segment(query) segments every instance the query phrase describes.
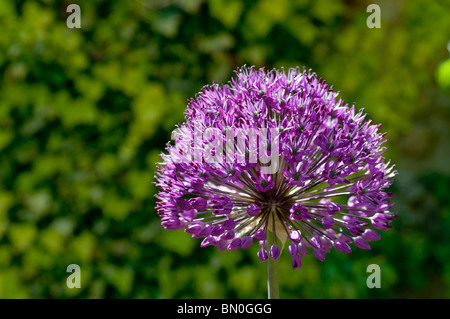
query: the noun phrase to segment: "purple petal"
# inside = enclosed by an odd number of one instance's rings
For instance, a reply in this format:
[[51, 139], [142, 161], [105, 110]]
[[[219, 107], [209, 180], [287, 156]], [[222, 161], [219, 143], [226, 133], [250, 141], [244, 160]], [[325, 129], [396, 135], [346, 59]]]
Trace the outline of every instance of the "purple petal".
[[197, 197], [197, 198], [190, 199], [189, 201], [193, 208], [194, 208], [200, 211], [205, 210], [207, 206], [207, 200], [201, 197]]
[[319, 260], [323, 262], [325, 261], [325, 256], [324, 252], [320, 249], [314, 249], [313, 255]]
[[241, 246], [241, 238], [235, 238], [231, 240], [227, 248], [230, 250], [240, 248]]
[[227, 249], [228, 242], [226, 241], [228, 240], [219, 240], [217, 244], [219, 247], [219, 251], [223, 251]]
[[339, 251], [343, 253], [350, 253], [351, 251], [351, 247], [346, 243], [342, 241], [338, 240], [336, 240], [333, 246]]
[[355, 244], [358, 248], [366, 250], [370, 250], [371, 248], [369, 244], [361, 237], [356, 237], [355, 236], [354, 241]]
[[335, 223], [335, 222], [334, 218], [328, 217], [323, 217], [321, 222], [322, 222], [323, 225], [325, 229], [328, 229], [333, 227]]
[[192, 209], [192, 206], [187, 199], [183, 199], [179, 198], [176, 201], [177, 205], [183, 210], [187, 210]]
[[197, 210], [195, 209], [188, 209], [190, 210], [186, 210], [181, 213], [180, 214], [181, 218], [182, 216], [184, 220], [189, 222], [193, 220], [197, 215]]
[[224, 229], [223, 229], [222, 225], [217, 225], [213, 226], [213, 227], [211, 231], [211, 235], [215, 236], [219, 236], [224, 233]]
[[362, 236], [367, 241], [373, 241], [380, 240], [381, 238], [381, 237], [378, 233], [373, 230], [368, 228], [368, 229], [365, 230]]
[[317, 235], [315, 235], [315, 236], [311, 238], [311, 243], [312, 247], [316, 249], [320, 249], [322, 245], [321, 242], [320, 237]]
[[305, 242], [304, 243], [303, 241], [298, 244], [299, 250], [300, 255], [305, 256], [308, 254], [308, 253]]
[[235, 222], [232, 218], [228, 219], [222, 223], [222, 226], [224, 230], [231, 230], [235, 228]]
[[329, 202], [327, 205], [327, 211], [329, 215], [333, 215], [338, 213], [340, 212], [342, 207], [339, 205], [333, 202]]
[[194, 237], [199, 238], [203, 238], [209, 236], [211, 232], [212, 228], [212, 226], [208, 224], [204, 226], [203, 226], [200, 231], [193, 235]]
[[263, 262], [268, 259], [268, 255], [266, 250], [262, 248], [258, 251], [258, 253], [257, 254], [261, 261]]
[[297, 254], [298, 255], [293, 256], [292, 259], [292, 268], [295, 269], [300, 269], [302, 266], [302, 258], [301, 256]]
[[196, 224], [192, 224], [194, 225], [190, 225], [188, 228], [187, 227], [184, 231], [191, 234], [197, 234], [203, 227], [202, 225]]
[[300, 243], [300, 242], [302, 238], [302, 234], [300, 230], [295, 230], [291, 232], [290, 237], [291, 241], [295, 243]]
[[180, 220], [179, 218], [173, 216], [166, 219], [162, 220], [162, 226], [166, 229], [174, 230], [181, 229], [185, 227], [186, 223]]
[[259, 241], [261, 240], [265, 240], [266, 236], [265, 231], [261, 229], [257, 231], [256, 231], [254, 235], [253, 234], [253, 238]]
[[202, 242], [200, 246], [203, 247], [204, 247], [212, 245], [216, 246], [215, 245], [217, 244], [217, 241], [214, 237], [210, 235], [211, 236], [206, 237]]
[[222, 239], [226, 240], [233, 239], [235, 236], [235, 232], [232, 230], [228, 230], [224, 232], [220, 237]]
[[241, 247], [242, 249], [246, 249], [252, 245], [253, 241], [252, 237], [248, 236], [245, 236], [241, 238]]
[[289, 244], [288, 250], [292, 257], [293, 256], [298, 255], [299, 253], [299, 249], [297, 244], [293, 243], [290, 246]]
[[269, 250], [269, 256], [270, 256], [275, 260], [279, 257], [280, 253], [280, 248], [278, 246], [274, 245], [272, 245]]
[[261, 209], [258, 205], [254, 204], [252, 204], [247, 207], [247, 212], [249, 215], [250, 216], [256, 216], [260, 213]]

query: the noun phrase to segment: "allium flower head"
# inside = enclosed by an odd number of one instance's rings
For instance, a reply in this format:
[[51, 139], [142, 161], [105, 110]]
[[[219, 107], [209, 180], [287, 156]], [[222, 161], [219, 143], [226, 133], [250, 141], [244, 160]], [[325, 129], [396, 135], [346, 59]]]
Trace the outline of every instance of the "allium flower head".
[[[384, 190], [392, 184], [391, 178], [397, 173], [383, 157], [385, 134], [377, 132], [380, 125], [373, 125], [363, 112], [345, 104], [325, 81], [309, 71], [297, 69], [267, 71], [244, 67], [236, 71], [236, 76], [227, 84], [205, 86], [188, 104], [185, 114], [185, 121], [174, 132], [175, 145], [167, 144], [168, 154], [162, 154], [163, 163], [158, 163], [155, 179], [160, 191], [157, 195], [157, 211], [162, 220], [162, 226], [167, 229], [182, 229], [194, 237], [202, 239], [201, 246], [217, 246], [219, 250], [246, 248], [259, 243], [258, 257], [263, 261], [269, 258], [277, 259], [286, 244], [294, 268], [300, 268], [304, 257], [310, 250], [317, 259], [324, 261], [325, 255], [332, 247], [343, 253], [350, 253], [353, 245], [361, 249], [370, 249], [368, 242], [381, 239], [377, 230], [386, 230], [395, 216], [391, 211], [390, 194]], [[269, 235], [272, 243], [267, 245]]]

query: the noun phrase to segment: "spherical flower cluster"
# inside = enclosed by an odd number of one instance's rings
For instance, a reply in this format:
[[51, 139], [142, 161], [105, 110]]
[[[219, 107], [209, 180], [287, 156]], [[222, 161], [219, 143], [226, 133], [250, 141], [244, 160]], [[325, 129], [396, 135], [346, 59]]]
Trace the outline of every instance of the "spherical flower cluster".
[[242, 67], [236, 71], [236, 76], [227, 84], [205, 86], [188, 104], [185, 114], [185, 122], [176, 129], [175, 145], [168, 143], [167, 154], [161, 154], [163, 162], [158, 164], [155, 179], [160, 191], [156, 196], [158, 213], [165, 229], [183, 229], [193, 237], [202, 239], [201, 246], [217, 246], [219, 250], [246, 248], [257, 242], [260, 247], [257, 255], [263, 262], [269, 258], [277, 259], [283, 247], [287, 245], [294, 269], [302, 266], [302, 258], [311, 250], [317, 259], [324, 261], [325, 255], [332, 248], [344, 253], [351, 253], [351, 244], [362, 249], [370, 249], [368, 242], [381, 239], [377, 230], [387, 230], [396, 215], [390, 211], [390, 193], [385, 191], [391, 184], [396, 171], [383, 157], [385, 134], [377, 132], [380, 125], [373, 125], [363, 112], [345, 104], [325, 81], [309, 71], [297, 69], [267, 71], [260, 69]]

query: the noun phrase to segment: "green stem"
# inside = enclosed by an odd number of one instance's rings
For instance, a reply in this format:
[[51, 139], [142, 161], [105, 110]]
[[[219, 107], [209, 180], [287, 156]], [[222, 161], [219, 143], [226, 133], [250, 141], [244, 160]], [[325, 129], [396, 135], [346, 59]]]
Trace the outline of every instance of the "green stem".
[[[278, 260], [274, 260], [270, 255], [267, 261], [268, 263], [268, 299], [279, 299], [279, 290], [278, 269]], [[268, 244], [268, 248], [272, 247], [273, 241], [273, 237], [275, 236], [269, 236], [271, 235], [267, 234]]]

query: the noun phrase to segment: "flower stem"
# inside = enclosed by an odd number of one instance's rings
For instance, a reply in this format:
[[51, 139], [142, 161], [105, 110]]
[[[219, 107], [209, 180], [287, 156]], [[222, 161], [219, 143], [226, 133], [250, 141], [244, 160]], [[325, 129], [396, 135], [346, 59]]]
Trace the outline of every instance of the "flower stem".
[[[278, 260], [275, 260], [271, 257], [269, 257], [267, 261], [268, 263], [268, 299], [279, 299], [279, 290], [278, 269]], [[268, 248], [269, 246], [270, 248], [273, 243], [273, 236], [267, 236], [268, 238]]]

